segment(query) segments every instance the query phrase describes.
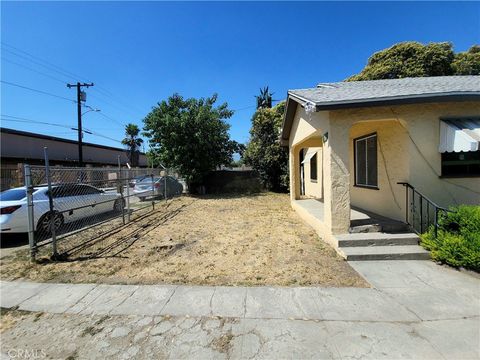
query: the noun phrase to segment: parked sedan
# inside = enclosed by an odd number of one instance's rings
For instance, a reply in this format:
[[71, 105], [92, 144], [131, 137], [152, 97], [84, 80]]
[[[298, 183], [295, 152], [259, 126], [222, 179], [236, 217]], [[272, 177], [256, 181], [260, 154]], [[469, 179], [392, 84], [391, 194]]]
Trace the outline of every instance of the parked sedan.
[[129, 186], [130, 188], [134, 188], [137, 183], [137, 182], [141, 181], [150, 176], [151, 175], [140, 175], [135, 177], [129, 181]]
[[[50, 211], [49, 204], [49, 195], [47, 186], [41, 186], [34, 188], [33, 196], [34, 212], [34, 230], [49, 233], [52, 214], [54, 217], [54, 222], [55, 230], [59, 228], [65, 223], [69, 223], [84, 218], [111, 211], [123, 211], [124, 204], [120, 194], [115, 191], [107, 192], [86, 184], [65, 184], [60, 185], [52, 185], [52, 196], [55, 210], [53, 215]], [[20, 187], [7, 190], [0, 194], [0, 233], [21, 233], [28, 232], [27, 200], [25, 187]]]
[[146, 197], [165, 197], [165, 184], [167, 188], [167, 193], [166, 191], [167, 198], [182, 194], [183, 190], [183, 186], [178, 180], [171, 176], [166, 176], [166, 179], [164, 176], [158, 177], [158, 176], [153, 178], [153, 184], [152, 182], [152, 178], [148, 177], [142, 180], [137, 182], [133, 190], [134, 195], [140, 198], [141, 201], [144, 201]]

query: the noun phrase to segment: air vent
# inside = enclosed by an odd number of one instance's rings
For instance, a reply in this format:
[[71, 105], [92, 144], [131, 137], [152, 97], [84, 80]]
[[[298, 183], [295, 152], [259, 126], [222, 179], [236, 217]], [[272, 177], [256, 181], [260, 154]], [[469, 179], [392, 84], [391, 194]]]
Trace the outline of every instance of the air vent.
[[317, 85], [317, 88], [337, 88], [337, 86], [332, 84], [329, 84], [321, 83]]

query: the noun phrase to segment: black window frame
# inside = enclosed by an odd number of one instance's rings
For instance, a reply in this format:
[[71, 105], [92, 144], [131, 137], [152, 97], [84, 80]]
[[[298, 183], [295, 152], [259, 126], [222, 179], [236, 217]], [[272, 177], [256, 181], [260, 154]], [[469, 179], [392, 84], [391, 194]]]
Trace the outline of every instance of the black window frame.
[[[367, 189], [379, 190], [378, 181], [378, 134], [376, 132], [358, 137], [353, 139], [353, 153], [354, 171], [354, 186]], [[368, 157], [367, 150], [368, 152], [367, 141], [370, 138], [375, 138], [375, 163], [376, 167], [375, 172], [375, 184], [369, 184], [368, 173]], [[361, 141], [365, 141], [365, 184], [359, 183], [358, 175], [358, 171], [359, 165], [357, 161], [358, 156], [357, 143]]]
[[317, 152], [311, 157], [310, 162], [310, 181], [313, 182], [317, 182], [318, 180], [318, 164], [317, 155], [318, 153]]

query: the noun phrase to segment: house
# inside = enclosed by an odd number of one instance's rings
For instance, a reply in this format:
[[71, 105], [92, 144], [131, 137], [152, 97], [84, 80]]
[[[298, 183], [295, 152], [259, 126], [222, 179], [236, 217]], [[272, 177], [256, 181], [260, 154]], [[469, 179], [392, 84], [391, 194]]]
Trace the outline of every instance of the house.
[[417, 245], [418, 236], [406, 233], [405, 223], [419, 233], [435, 222], [436, 215], [451, 205], [464, 204], [480, 204], [480, 76], [446, 76], [319, 84], [316, 88], [289, 91], [281, 137], [282, 144], [289, 147], [290, 193], [292, 206], [304, 220], [311, 224], [321, 236], [347, 258], [358, 259], [403, 258], [421, 258], [426, 256]]

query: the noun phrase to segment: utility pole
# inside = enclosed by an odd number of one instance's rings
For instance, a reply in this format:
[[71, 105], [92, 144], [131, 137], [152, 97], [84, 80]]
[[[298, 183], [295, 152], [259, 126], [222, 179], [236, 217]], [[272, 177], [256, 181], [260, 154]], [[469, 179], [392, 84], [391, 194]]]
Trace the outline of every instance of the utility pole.
[[78, 149], [79, 167], [83, 167], [83, 151], [82, 146], [83, 138], [82, 140], [83, 135], [82, 128], [82, 115], [81, 111], [82, 101], [86, 102], [86, 93], [81, 90], [82, 87], [87, 87], [94, 86], [93, 82], [89, 84], [87, 83], [82, 83], [78, 82], [75, 84], [67, 84], [67, 88], [77, 87], [77, 98], [78, 128]]

